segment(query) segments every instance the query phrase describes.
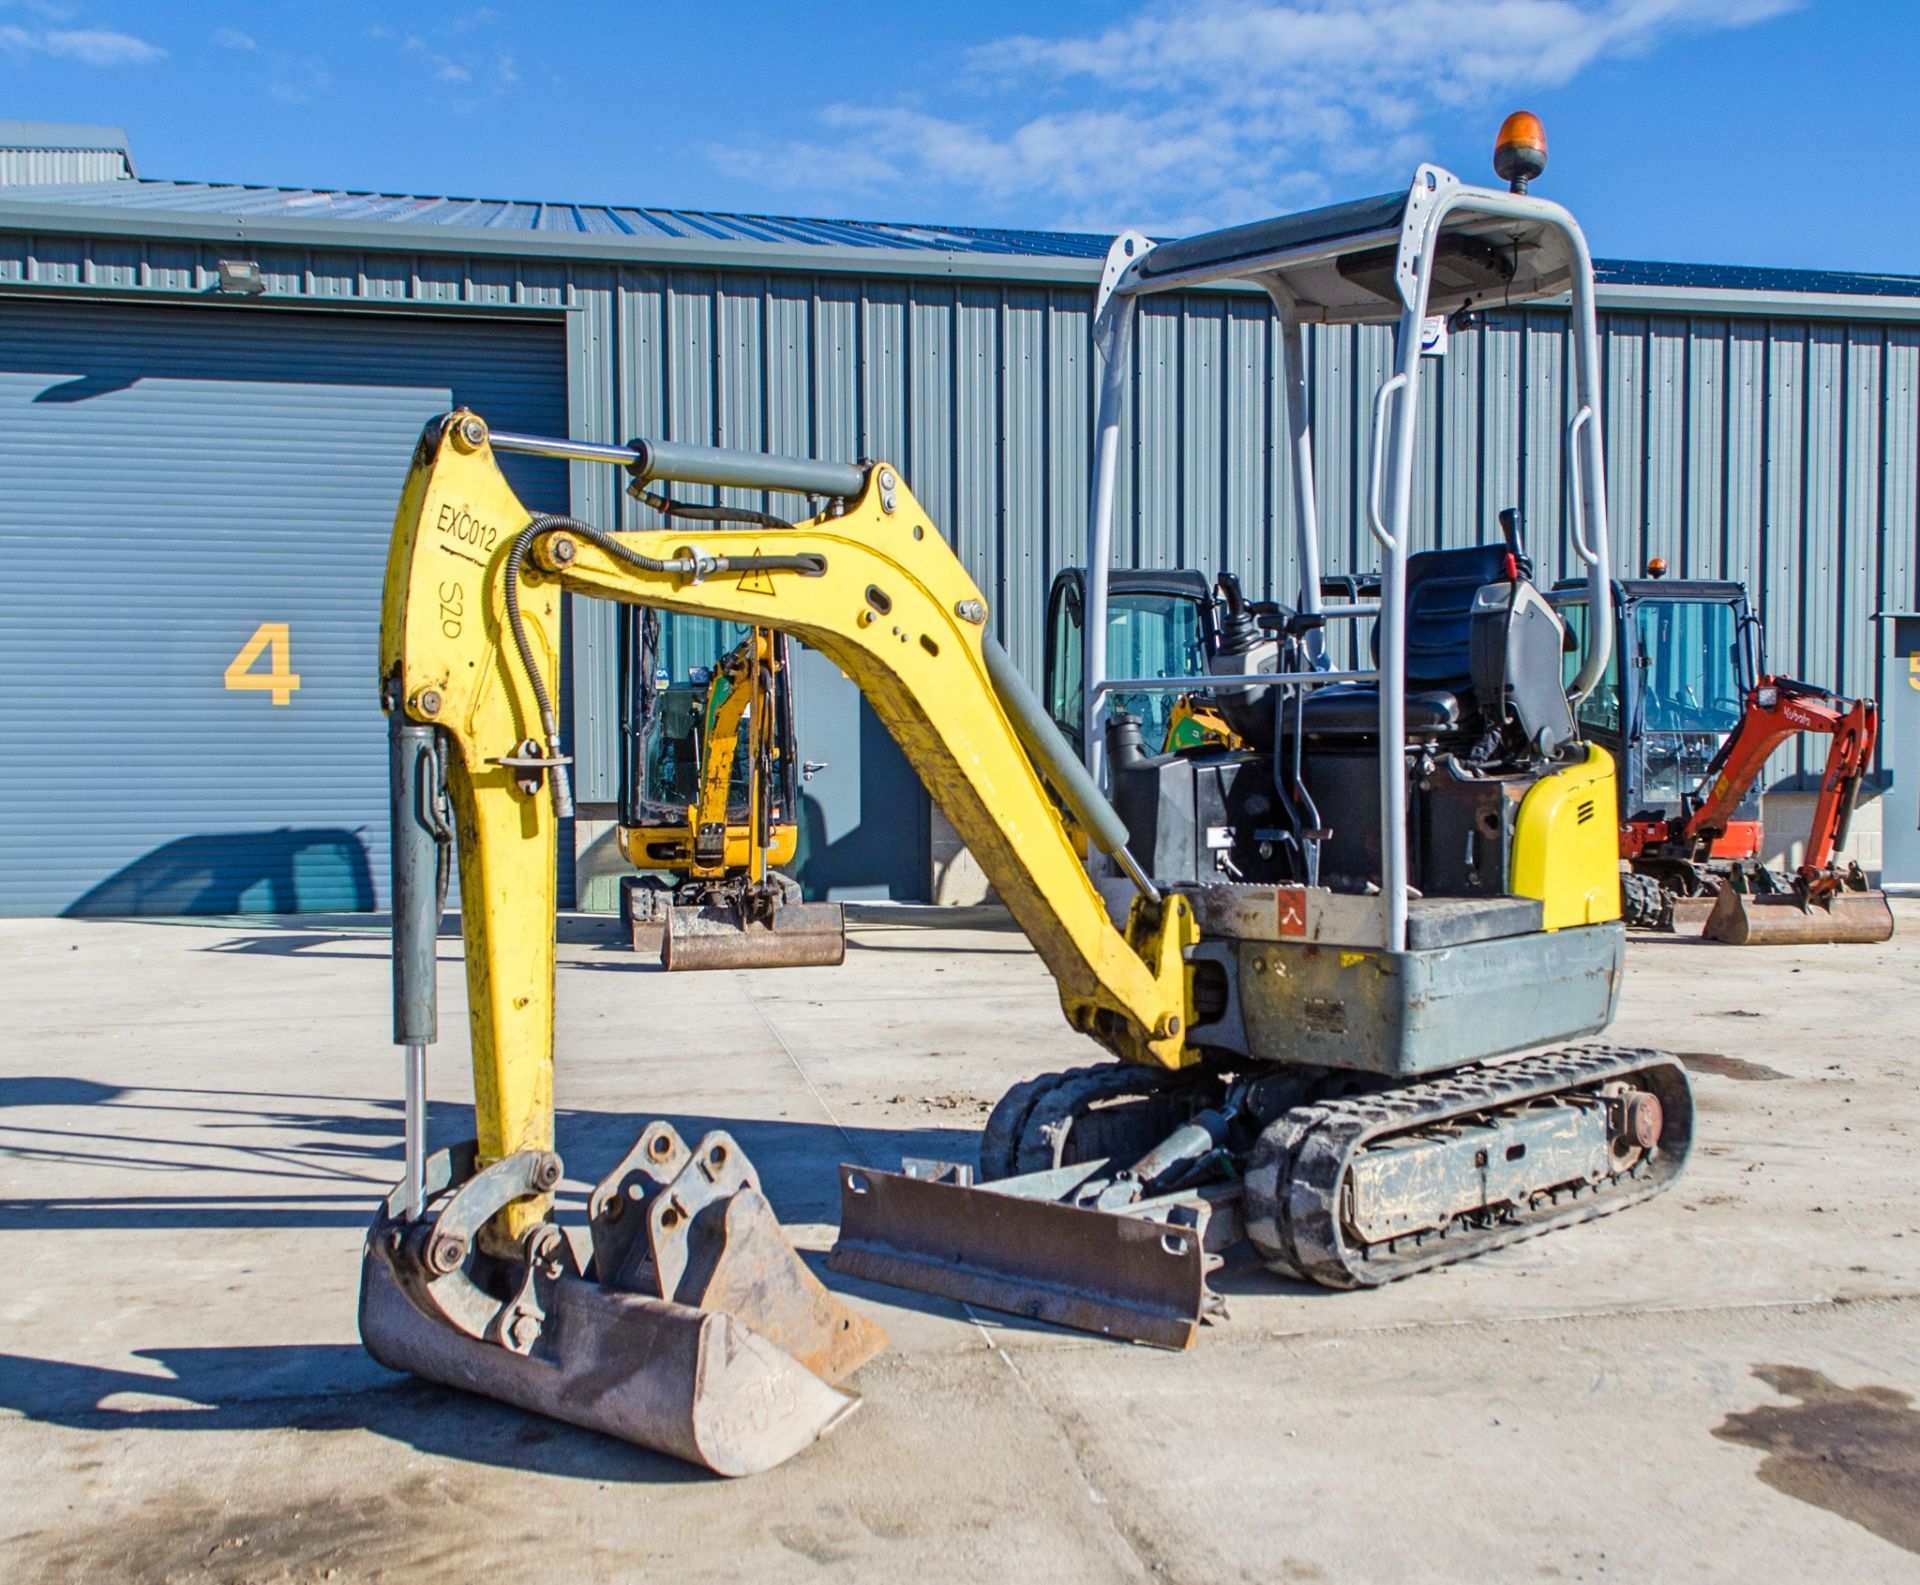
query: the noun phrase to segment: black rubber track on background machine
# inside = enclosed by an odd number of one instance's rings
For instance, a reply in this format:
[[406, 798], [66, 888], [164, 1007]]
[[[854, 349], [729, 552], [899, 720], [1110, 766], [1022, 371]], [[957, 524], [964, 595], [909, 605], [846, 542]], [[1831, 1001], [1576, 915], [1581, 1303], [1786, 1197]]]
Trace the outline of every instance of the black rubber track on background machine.
[[[1375, 1286], [1625, 1208], [1660, 1193], [1679, 1178], [1693, 1139], [1691, 1086], [1678, 1060], [1660, 1051], [1582, 1046], [1458, 1072], [1443, 1078], [1368, 1095], [1319, 1102], [1289, 1110], [1263, 1131], [1249, 1161], [1245, 1186], [1246, 1231], [1269, 1270], [1340, 1290]], [[1527, 1213], [1484, 1222], [1460, 1220], [1440, 1232], [1400, 1239], [1371, 1250], [1349, 1248], [1341, 1230], [1340, 1195], [1347, 1170], [1357, 1152], [1372, 1142], [1565, 1092], [1631, 1079], [1656, 1093], [1665, 1114], [1660, 1142], [1633, 1170], [1578, 1195], [1564, 1194]]]
[[1673, 931], [1674, 894], [1654, 875], [1628, 871], [1621, 874], [1621, 897], [1623, 921], [1630, 928], [1657, 931]]

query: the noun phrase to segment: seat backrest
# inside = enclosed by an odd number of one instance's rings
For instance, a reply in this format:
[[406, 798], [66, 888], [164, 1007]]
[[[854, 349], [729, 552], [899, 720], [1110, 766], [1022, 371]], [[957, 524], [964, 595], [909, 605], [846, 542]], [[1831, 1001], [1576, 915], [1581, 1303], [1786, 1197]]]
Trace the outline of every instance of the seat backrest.
[[[1466, 690], [1471, 688], [1471, 608], [1478, 590], [1485, 584], [1504, 581], [1508, 575], [1507, 549], [1502, 543], [1415, 553], [1407, 559], [1406, 627], [1406, 680], [1409, 687]], [[1378, 655], [1378, 633], [1376, 628], [1373, 648]]]

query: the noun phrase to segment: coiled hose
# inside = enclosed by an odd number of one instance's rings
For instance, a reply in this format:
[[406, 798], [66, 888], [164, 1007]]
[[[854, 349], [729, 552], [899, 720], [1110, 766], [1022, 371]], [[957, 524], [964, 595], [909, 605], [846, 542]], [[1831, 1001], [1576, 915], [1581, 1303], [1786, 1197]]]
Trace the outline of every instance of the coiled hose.
[[688, 577], [697, 582], [724, 572], [782, 571], [818, 577], [826, 570], [825, 558], [816, 554], [737, 557], [711, 557], [695, 551], [680, 557], [659, 560], [631, 550], [607, 532], [563, 514], [535, 513], [510, 546], [504, 567], [504, 601], [507, 618], [524, 671], [533, 690], [546, 743], [545, 768], [552, 772], [551, 790], [555, 816], [564, 820], [573, 814], [569, 762], [562, 753], [557, 716], [526, 634], [520, 607], [519, 588], [522, 565], [536, 537], [562, 530], [596, 547], [614, 561], [646, 573]]

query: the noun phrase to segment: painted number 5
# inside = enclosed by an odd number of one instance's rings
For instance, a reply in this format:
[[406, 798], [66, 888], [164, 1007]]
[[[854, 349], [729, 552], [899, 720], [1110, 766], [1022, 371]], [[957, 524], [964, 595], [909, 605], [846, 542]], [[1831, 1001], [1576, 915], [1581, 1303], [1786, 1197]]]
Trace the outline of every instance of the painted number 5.
[[[301, 687], [301, 678], [290, 670], [289, 624], [269, 622], [259, 626], [227, 667], [224, 674], [225, 688], [230, 691], [270, 691], [274, 706], [289, 705], [292, 693]], [[263, 672], [252, 670], [264, 651], [269, 651], [269, 669]]]

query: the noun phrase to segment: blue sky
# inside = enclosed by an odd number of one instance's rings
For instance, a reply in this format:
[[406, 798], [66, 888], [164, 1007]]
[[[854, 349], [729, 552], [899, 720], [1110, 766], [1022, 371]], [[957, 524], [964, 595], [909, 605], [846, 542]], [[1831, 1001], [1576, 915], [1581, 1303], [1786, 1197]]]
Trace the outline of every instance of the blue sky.
[[1920, 206], [1901, 196], [1920, 145], [1920, 0], [972, 0], [968, 5], [840, 3], [411, 5], [352, 0], [276, 4], [0, 0], [0, 116], [125, 125], [146, 176], [992, 225], [1185, 231], [1399, 186], [1421, 157], [1487, 181], [1490, 137], [1506, 109], [1534, 108], [1547, 122], [1553, 159], [1542, 189], [1572, 206], [1601, 256], [1920, 272]]

